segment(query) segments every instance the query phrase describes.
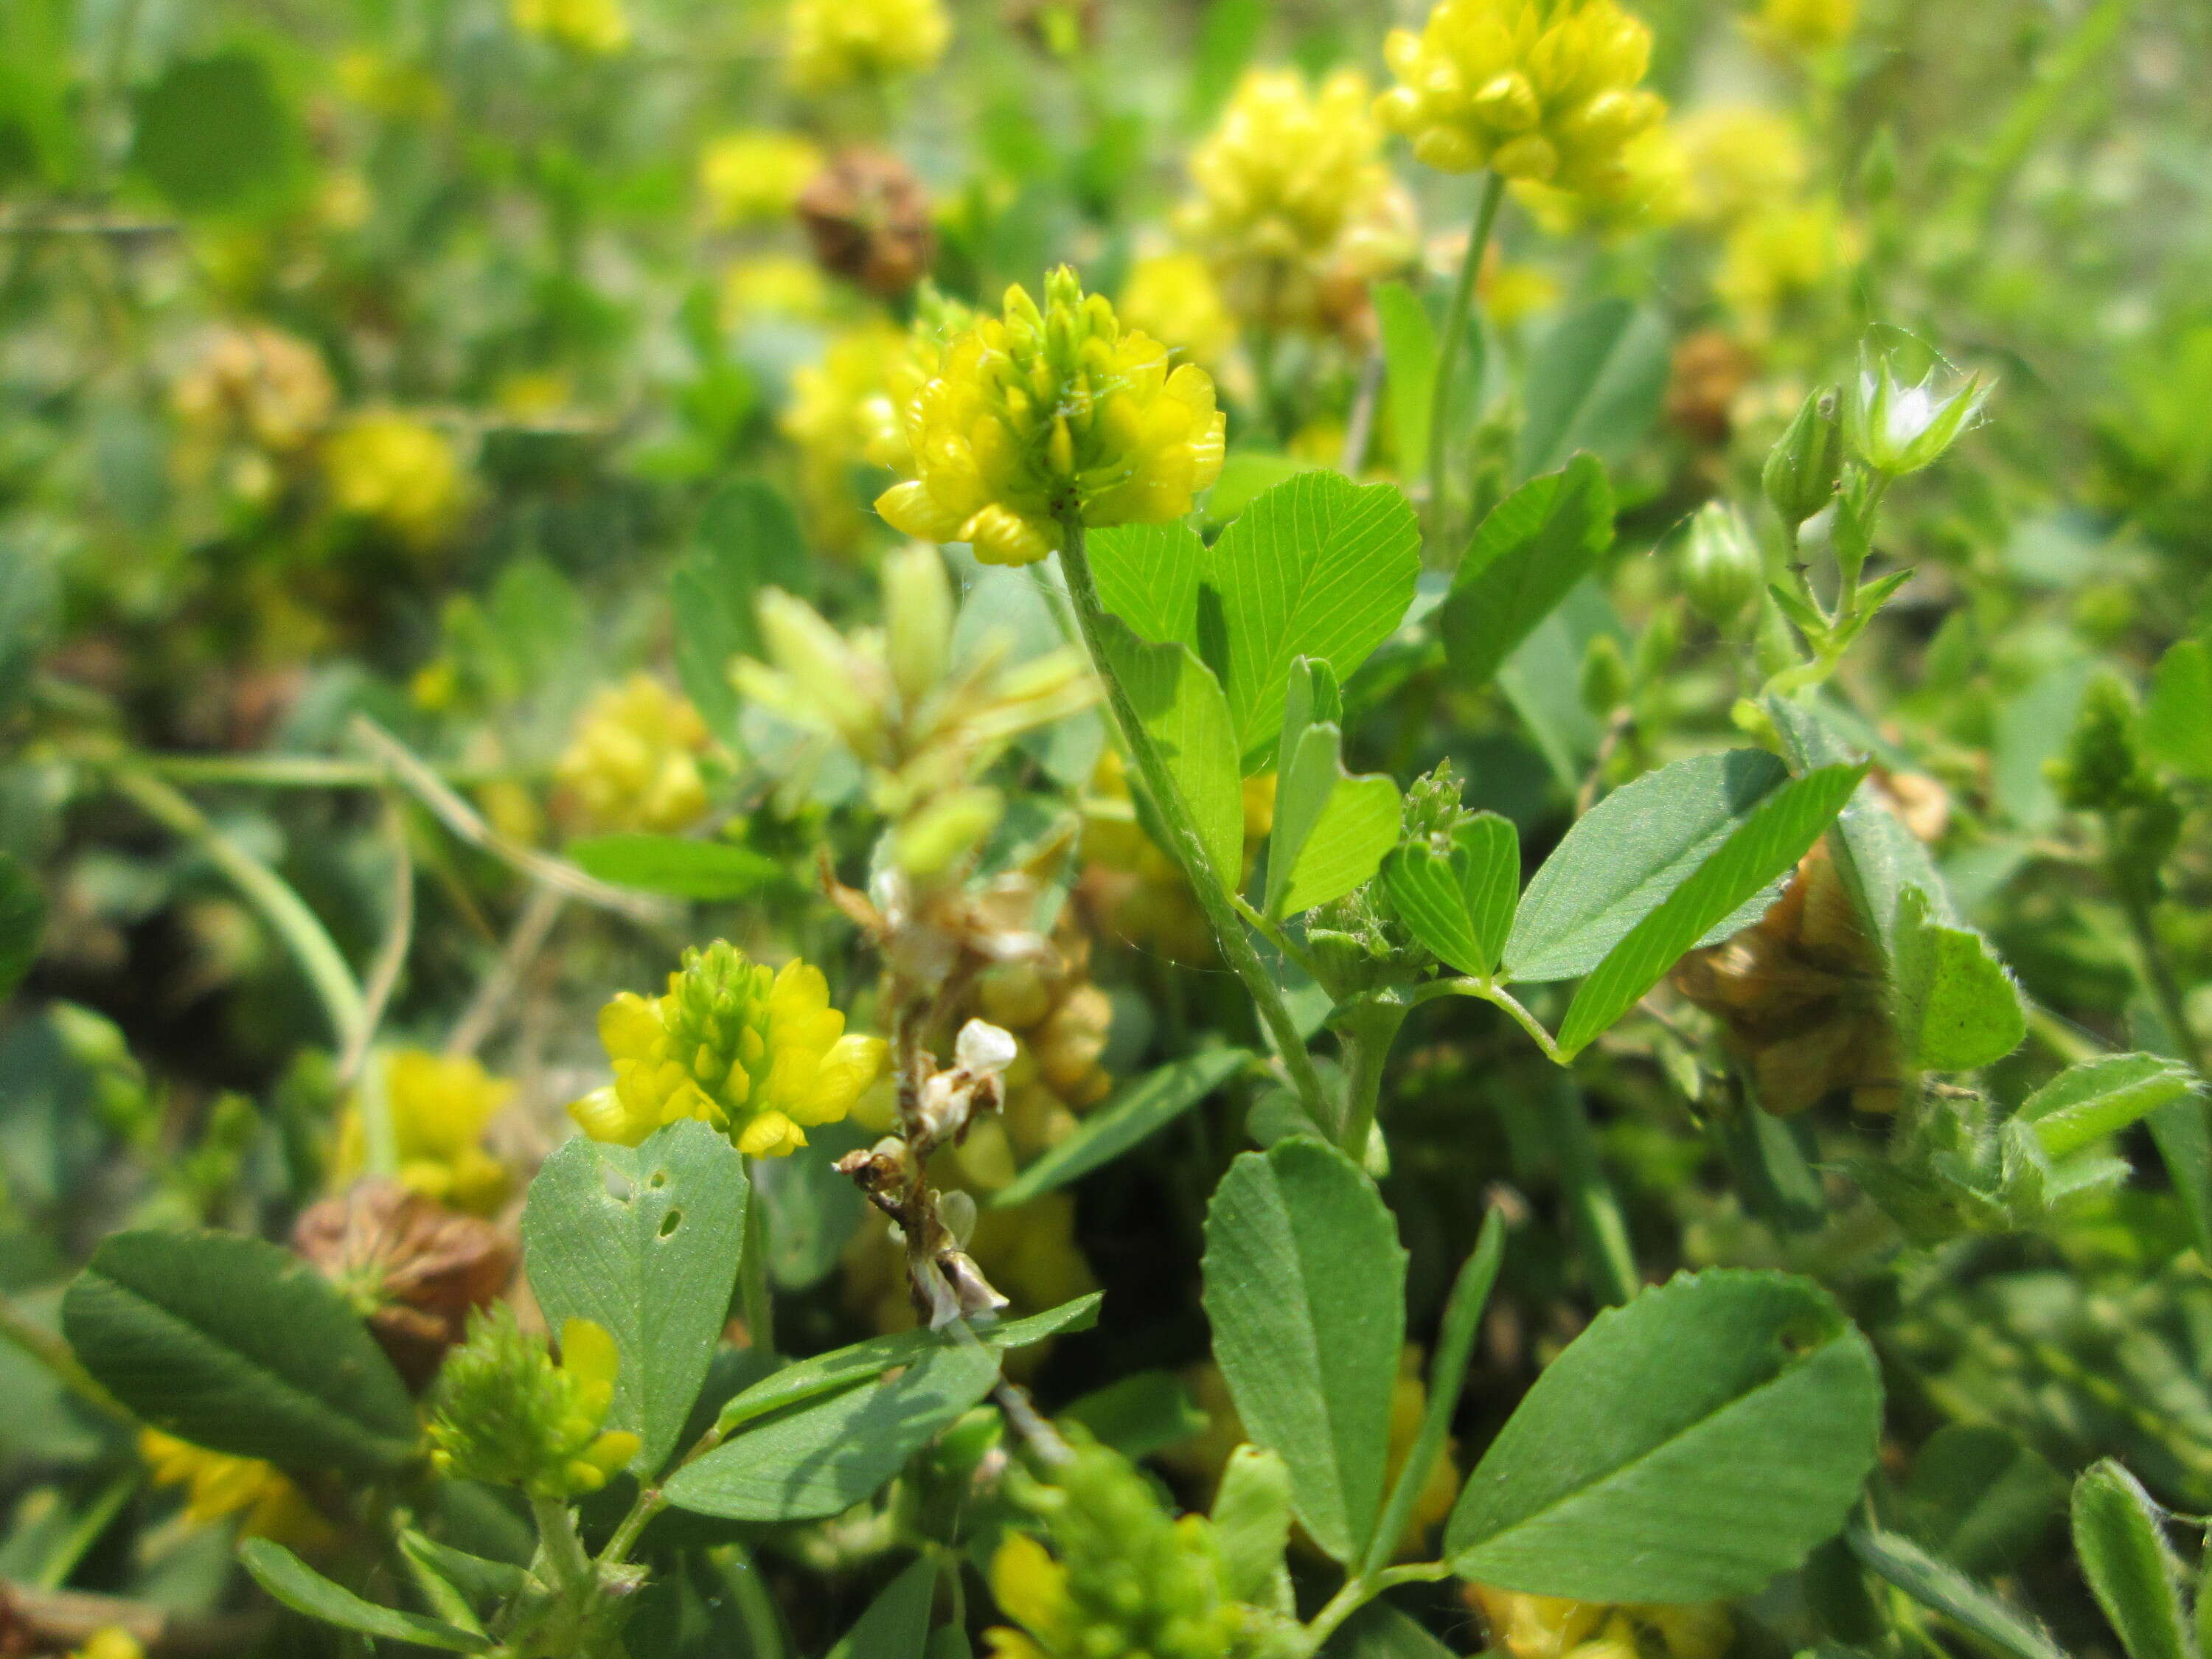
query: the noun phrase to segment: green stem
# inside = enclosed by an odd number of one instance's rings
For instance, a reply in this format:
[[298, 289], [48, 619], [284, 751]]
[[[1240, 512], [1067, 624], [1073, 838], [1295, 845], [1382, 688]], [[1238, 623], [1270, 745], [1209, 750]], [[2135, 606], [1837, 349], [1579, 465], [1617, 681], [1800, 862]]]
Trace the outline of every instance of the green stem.
[[2155, 1001], [2176, 1053], [2202, 1077], [2212, 1079], [2212, 1071], [2208, 1071], [2206, 1052], [2189, 1020], [2184, 994], [2157, 933], [2150, 905], [2130, 891], [2132, 884], [2123, 876], [2114, 881], [2122, 894], [2122, 907], [2142, 963], [2144, 980]]
[[763, 1355], [774, 1354], [775, 1347], [773, 1298], [768, 1274], [765, 1210], [757, 1175], [758, 1160], [748, 1156], [744, 1160], [750, 1185], [739, 1272], [740, 1308], [753, 1348]]
[[1450, 526], [1445, 481], [1452, 389], [1457, 359], [1466, 330], [1480, 267], [1501, 204], [1506, 181], [1495, 172], [1487, 173], [1476, 216], [1438, 341], [1434, 372], [1427, 464], [1429, 540], [1432, 550], [1442, 548]]
[[1293, 962], [1310, 976], [1318, 982], [1320, 976], [1312, 958], [1289, 934], [1254, 907], [1239, 894], [1231, 892], [1229, 896], [1231, 903], [1238, 915], [1272, 944], [1286, 959]]
[[368, 1023], [367, 1002], [352, 970], [318, 918], [288, 883], [222, 833], [189, 799], [165, 782], [144, 772], [125, 767], [111, 775], [114, 787], [166, 828], [193, 842], [245, 896], [283, 939], [320, 1000], [341, 1051], [361, 1040]]
[[119, 1423], [135, 1428], [138, 1420], [78, 1360], [70, 1345], [61, 1337], [36, 1324], [4, 1296], [0, 1296], [0, 1340], [9, 1342], [53, 1374], [59, 1382], [92, 1408]]
[[1317, 1652], [1351, 1615], [1384, 1591], [1401, 1583], [1440, 1581], [1451, 1576], [1452, 1569], [1444, 1562], [1409, 1565], [1359, 1575], [1349, 1580], [1305, 1626], [1308, 1652]]
[[1458, 978], [1430, 982], [1413, 994], [1412, 1001], [1417, 1004], [1445, 995], [1466, 995], [1488, 1002], [1509, 1014], [1532, 1038], [1551, 1061], [1563, 1066], [1571, 1063], [1571, 1057], [1563, 1054], [1549, 1032], [1522, 1004], [1502, 988], [1489, 981], [1471, 978]]
[[1346, 1107], [1339, 1145], [1356, 1162], [1364, 1164], [1389, 1054], [1411, 1006], [1399, 999], [1362, 998], [1338, 1010], [1333, 1020], [1342, 1038], [1346, 1074]]
[[1191, 812], [1110, 659], [1104, 641], [1105, 611], [1087, 557], [1083, 525], [1072, 516], [1063, 522], [1064, 541], [1060, 559], [1079, 627], [1095, 672], [1106, 690], [1114, 720], [1167, 835], [1168, 849], [1182, 869], [1206, 915], [1224, 959], [1251, 994], [1304, 1109], [1316, 1125], [1328, 1125], [1334, 1119], [1305, 1042], [1245, 931], [1222, 877], [1214, 871]]
[[579, 1598], [597, 1581], [592, 1565], [585, 1552], [568, 1505], [557, 1499], [532, 1492], [530, 1501], [540, 1541], [540, 1556], [556, 1594], [564, 1599]]
[[[232, 784], [284, 788], [383, 787], [392, 781], [390, 769], [381, 764], [317, 756], [240, 756], [147, 755], [135, 757], [135, 766], [175, 782], [206, 785]], [[513, 766], [443, 769], [439, 774], [448, 785], [465, 788], [492, 782], [531, 778], [538, 769]]]

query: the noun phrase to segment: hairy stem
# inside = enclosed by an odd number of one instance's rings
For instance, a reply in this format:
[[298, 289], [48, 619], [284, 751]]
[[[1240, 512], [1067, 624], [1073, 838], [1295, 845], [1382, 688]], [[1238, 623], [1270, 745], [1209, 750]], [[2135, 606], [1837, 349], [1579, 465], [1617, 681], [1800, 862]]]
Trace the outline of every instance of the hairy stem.
[[768, 1273], [765, 1210], [757, 1178], [758, 1159], [747, 1156], [744, 1159], [750, 1186], [745, 1212], [744, 1235], [739, 1268], [740, 1307], [752, 1347], [760, 1353], [773, 1354], [775, 1347], [773, 1298]]
[[1106, 615], [1087, 557], [1083, 526], [1073, 514], [1063, 522], [1062, 567], [1082, 637], [1095, 672], [1105, 688], [1115, 723], [1167, 834], [1168, 850], [1176, 860], [1204, 910], [1224, 959], [1251, 994], [1304, 1109], [1317, 1125], [1335, 1121], [1302, 1035], [1240, 921], [1223, 876], [1213, 870], [1198, 829], [1161, 753], [1114, 669], [1103, 640]]
[[1429, 541], [1432, 550], [1444, 544], [1449, 527], [1449, 512], [1445, 482], [1453, 383], [1460, 347], [1468, 325], [1474, 289], [1503, 198], [1505, 180], [1494, 172], [1486, 174], [1476, 216], [1438, 341], [1434, 372], [1427, 465]]
[[1395, 999], [1362, 998], [1337, 1011], [1334, 1022], [1342, 1038], [1346, 1075], [1346, 1104], [1339, 1145], [1354, 1161], [1364, 1164], [1389, 1054], [1411, 1006]]

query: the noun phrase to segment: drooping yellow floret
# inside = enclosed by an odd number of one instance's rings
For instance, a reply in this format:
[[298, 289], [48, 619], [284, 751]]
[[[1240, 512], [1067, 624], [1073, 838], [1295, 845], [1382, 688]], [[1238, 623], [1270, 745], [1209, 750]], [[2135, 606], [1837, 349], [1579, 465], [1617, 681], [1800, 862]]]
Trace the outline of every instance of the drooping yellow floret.
[[702, 817], [709, 804], [698, 760], [712, 742], [708, 726], [692, 703], [641, 672], [596, 692], [585, 708], [568, 745], [556, 763], [555, 776], [580, 828], [596, 833], [629, 832], [673, 833], [691, 828]]
[[1189, 169], [1198, 193], [1177, 212], [1177, 228], [1207, 258], [1233, 313], [1259, 326], [1305, 325], [1326, 319], [1346, 295], [1363, 295], [1370, 282], [1410, 263], [1418, 250], [1411, 201], [1382, 161], [1384, 131], [1372, 112], [1369, 84], [1356, 70], [1338, 70], [1312, 92], [1295, 70], [1255, 70], [1245, 75], [1214, 130], [1193, 155]]
[[951, 22], [941, 0], [792, 0], [787, 20], [787, 69], [792, 82], [804, 91], [822, 92], [927, 71], [942, 57], [951, 37]]
[[1377, 101], [1382, 121], [1409, 138], [1418, 159], [1444, 172], [1469, 172], [1488, 167], [1504, 178], [1599, 196], [1619, 193], [1626, 145], [1660, 120], [1665, 107], [1658, 95], [1639, 87], [1652, 46], [1648, 27], [1610, 0], [1440, 0], [1420, 33], [1394, 31], [1385, 42], [1385, 56], [1401, 84]]
[[1018, 285], [1007, 291], [1002, 319], [986, 319], [951, 343], [940, 367], [907, 405], [904, 425], [919, 475], [879, 496], [877, 509], [896, 530], [930, 542], [969, 542], [982, 562], [1031, 563], [1059, 548], [1066, 519], [1095, 527], [1180, 518], [1220, 472], [1226, 428], [1208, 376], [1193, 364], [1170, 368], [1166, 349], [1149, 336], [1123, 330], [1103, 296], [1084, 295], [1073, 270], [1063, 266], [1048, 277], [1043, 309]]
[[610, 55], [625, 49], [630, 41], [630, 27], [621, 0], [512, 0], [511, 15], [517, 28], [554, 41], [574, 51], [592, 55]]
[[819, 969], [795, 960], [775, 973], [723, 941], [687, 951], [665, 994], [653, 999], [624, 992], [605, 1006], [599, 1018], [599, 1036], [614, 1068], [614, 1081], [571, 1105], [570, 1113], [592, 1138], [635, 1146], [665, 1123], [696, 1117], [727, 1133], [743, 1152], [757, 1157], [783, 1156], [806, 1144], [804, 1128], [841, 1119], [882, 1070], [886, 1048], [881, 1039], [843, 1034], [844, 1014], [829, 1006], [827, 981]]
[[823, 157], [817, 146], [797, 134], [770, 129], [750, 129], [727, 133], [711, 141], [702, 150], [699, 165], [699, 184], [713, 222], [723, 226], [774, 221], [789, 216], [805, 185], [823, 169]]
[[211, 1450], [150, 1427], [140, 1431], [138, 1450], [156, 1484], [186, 1487], [185, 1519], [197, 1528], [212, 1525], [234, 1514], [240, 1516], [240, 1531], [246, 1536], [266, 1536], [301, 1551], [320, 1551], [336, 1540], [336, 1531], [312, 1507], [292, 1480], [269, 1462]]

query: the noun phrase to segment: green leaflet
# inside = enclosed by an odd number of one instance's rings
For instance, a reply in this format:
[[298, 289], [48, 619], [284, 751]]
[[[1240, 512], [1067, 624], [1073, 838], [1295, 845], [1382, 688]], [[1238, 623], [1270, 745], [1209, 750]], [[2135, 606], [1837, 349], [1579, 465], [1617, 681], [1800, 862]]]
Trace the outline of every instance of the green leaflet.
[[1455, 829], [1449, 855], [1415, 842], [1394, 848], [1384, 862], [1383, 884], [1399, 918], [1425, 947], [1463, 974], [1487, 979], [1498, 972], [1519, 900], [1519, 835], [1510, 822], [1494, 813], [1482, 812]]
[[1484, 517], [1462, 558], [1437, 621], [1454, 679], [1465, 690], [1477, 690], [1489, 683], [1516, 649], [1595, 568], [1613, 540], [1613, 504], [1603, 467], [1595, 458], [1583, 454], [1561, 471], [1531, 479]]
[[[642, 1443], [631, 1467], [648, 1478], [672, 1454], [712, 1361], [734, 1287], [750, 1192], [742, 1158], [726, 1139], [704, 1122], [687, 1119], [660, 1129], [635, 1150], [574, 1136], [546, 1158], [529, 1191], [521, 1227], [532, 1287], [554, 1328], [570, 1317], [591, 1318], [612, 1334], [622, 1359], [608, 1425], [636, 1431]], [[623, 1184], [620, 1194], [610, 1189], [611, 1174]]]
[[1460, 1576], [1511, 1589], [1601, 1601], [1691, 1601], [1753, 1594], [1835, 1532], [1874, 1462], [1881, 1392], [1872, 1352], [1826, 1292], [1808, 1280], [1769, 1273], [1723, 1270], [1680, 1277], [1599, 1316], [1541, 1375], [1471, 1474], [1449, 1524], [1446, 1553]]

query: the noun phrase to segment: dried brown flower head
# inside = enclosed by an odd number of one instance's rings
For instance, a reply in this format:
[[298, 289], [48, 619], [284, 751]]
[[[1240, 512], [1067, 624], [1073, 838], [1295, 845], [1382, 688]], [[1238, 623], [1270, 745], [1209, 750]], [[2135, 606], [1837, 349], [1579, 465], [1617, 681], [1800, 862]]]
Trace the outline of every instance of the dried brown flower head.
[[796, 209], [820, 265], [879, 296], [893, 297], [912, 288], [929, 269], [935, 246], [927, 195], [910, 168], [896, 156], [880, 150], [854, 148], [841, 152], [799, 194]]

